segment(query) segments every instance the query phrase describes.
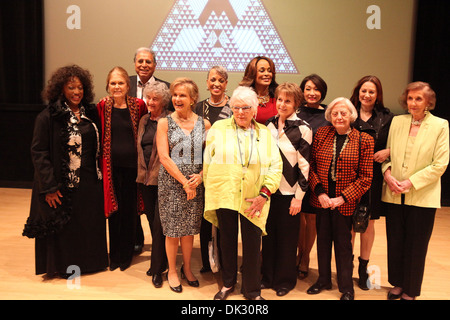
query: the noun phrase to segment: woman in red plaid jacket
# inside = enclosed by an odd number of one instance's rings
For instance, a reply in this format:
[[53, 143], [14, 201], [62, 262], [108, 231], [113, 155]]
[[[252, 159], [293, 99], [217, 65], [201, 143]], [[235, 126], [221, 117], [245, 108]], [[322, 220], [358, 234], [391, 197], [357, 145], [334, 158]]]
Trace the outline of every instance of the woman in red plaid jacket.
[[354, 294], [352, 275], [352, 246], [351, 242], [352, 218], [353, 212], [360, 197], [370, 189], [373, 173], [373, 158], [374, 142], [371, 136], [351, 128], [351, 124], [357, 117], [357, 111], [348, 98], [338, 98], [330, 103], [324, 117], [333, 125], [320, 128], [315, 135], [312, 148], [309, 183], [312, 191], [310, 200], [312, 205], [317, 209], [317, 243], [319, 278], [308, 290], [308, 294], [318, 294], [324, 289], [331, 289], [331, 250], [334, 241], [338, 284], [339, 290], [342, 294], [341, 300], [354, 300]]

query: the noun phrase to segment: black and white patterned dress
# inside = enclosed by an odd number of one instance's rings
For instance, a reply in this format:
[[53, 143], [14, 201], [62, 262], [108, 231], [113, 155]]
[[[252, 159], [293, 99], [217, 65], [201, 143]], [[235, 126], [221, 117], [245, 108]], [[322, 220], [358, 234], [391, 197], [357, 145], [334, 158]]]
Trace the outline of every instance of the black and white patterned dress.
[[[203, 183], [197, 187], [196, 197], [188, 202], [186, 193], [182, 185], [161, 166], [158, 179], [158, 193], [160, 216], [164, 235], [170, 237], [179, 237], [198, 234], [200, 231], [201, 219], [203, 214], [204, 200]], [[167, 116], [168, 122], [168, 132], [169, 152], [170, 156], [184, 176], [188, 179], [191, 174], [202, 172], [202, 149], [205, 130], [203, 118], [199, 116], [192, 131], [187, 136], [170, 115]]]

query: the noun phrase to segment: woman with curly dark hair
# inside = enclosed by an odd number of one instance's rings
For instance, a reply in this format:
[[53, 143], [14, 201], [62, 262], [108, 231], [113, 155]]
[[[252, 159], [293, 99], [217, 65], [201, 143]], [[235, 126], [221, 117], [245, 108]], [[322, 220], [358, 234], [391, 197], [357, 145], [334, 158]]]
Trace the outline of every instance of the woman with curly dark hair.
[[31, 147], [31, 155], [35, 171], [30, 213], [22, 235], [35, 239], [36, 274], [46, 274], [51, 277], [56, 276], [66, 277], [75, 271], [76, 275], [104, 270], [108, 265], [108, 259], [106, 237], [106, 221], [103, 213], [102, 176], [98, 166], [100, 153], [98, 117], [95, 106], [91, 104], [93, 97], [92, 77], [89, 72], [76, 65], [59, 68], [51, 77], [43, 93], [43, 98], [48, 101], [48, 106], [37, 116]]
[[257, 95], [259, 104], [255, 120], [259, 123], [264, 124], [266, 121], [277, 114], [275, 95], [275, 91], [278, 85], [275, 79], [276, 72], [274, 63], [270, 58], [263, 56], [257, 56], [251, 60], [247, 66], [242, 80], [239, 85], [253, 88]]

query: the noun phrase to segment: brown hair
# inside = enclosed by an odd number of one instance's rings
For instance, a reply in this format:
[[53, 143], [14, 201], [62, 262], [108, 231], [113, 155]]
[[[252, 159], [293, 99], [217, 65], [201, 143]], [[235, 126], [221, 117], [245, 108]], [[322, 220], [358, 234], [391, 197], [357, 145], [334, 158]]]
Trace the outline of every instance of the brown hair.
[[432, 110], [435, 108], [436, 100], [436, 95], [434, 91], [428, 83], [419, 81], [417, 82], [413, 82], [407, 85], [407, 86], [403, 93], [399, 99], [399, 102], [402, 107], [406, 110], [407, 110], [407, 98], [409, 91], [423, 90], [424, 94], [425, 98], [426, 98], [429, 105], [427, 110]]
[[270, 97], [275, 97], [275, 90], [278, 85], [275, 79], [276, 74], [275, 65], [273, 61], [269, 58], [264, 56], [257, 56], [250, 61], [245, 70], [244, 76], [242, 80], [239, 84], [239, 86], [245, 86], [255, 88], [255, 83], [257, 71], [257, 65], [260, 60], [265, 60], [269, 63], [272, 73], [272, 80], [269, 86], [269, 91]]
[[296, 111], [298, 109], [303, 99], [303, 94], [300, 88], [296, 83], [286, 82], [281, 84], [280, 84], [275, 91], [275, 98], [277, 99], [280, 93], [284, 92], [288, 95], [293, 96], [294, 100], [295, 108]]
[[383, 92], [381, 82], [378, 77], [372, 75], [368, 75], [360, 79], [353, 90], [352, 95], [350, 99], [354, 106], [358, 109], [359, 109], [361, 104], [359, 100], [359, 93], [360, 89], [364, 83], [368, 82], [372, 82], [376, 86], [377, 92], [377, 96], [374, 108], [379, 111], [380, 111], [386, 108], [385, 107], [383, 101]]

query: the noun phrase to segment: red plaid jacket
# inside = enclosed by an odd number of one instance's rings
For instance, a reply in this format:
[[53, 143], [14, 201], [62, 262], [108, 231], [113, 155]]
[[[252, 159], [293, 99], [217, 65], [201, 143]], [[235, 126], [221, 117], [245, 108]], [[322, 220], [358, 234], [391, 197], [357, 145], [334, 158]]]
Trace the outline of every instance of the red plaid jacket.
[[[349, 140], [347, 144], [340, 154], [336, 164], [336, 196], [343, 196], [346, 201], [342, 206], [338, 207], [338, 211], [343, 215], [348, 216], [352, 215], [357, 203], [361, 196], [369, 190], [371, 185], [373, 174], [373, 165], [374, 141], [372, 137], [366, 133], [362, 133], [353, 128], [349, 134]], [[312, 190], [310, 200], [312, 206], [321, 208], [320, 203], [314, 191], [317, 185], [321, 183], [328, 195], [328, 180], [329, 172], [333, 156], [333, 142], [336, 131], [333, 126], [320, 127], [314, 137], [312, 148], [312, 156], [310, 164], [310, 170], [309, 183]], [[359, 137], [361, 133], [361, 152], [359, 166], [359, 173], [358, 169]]]

